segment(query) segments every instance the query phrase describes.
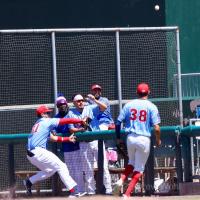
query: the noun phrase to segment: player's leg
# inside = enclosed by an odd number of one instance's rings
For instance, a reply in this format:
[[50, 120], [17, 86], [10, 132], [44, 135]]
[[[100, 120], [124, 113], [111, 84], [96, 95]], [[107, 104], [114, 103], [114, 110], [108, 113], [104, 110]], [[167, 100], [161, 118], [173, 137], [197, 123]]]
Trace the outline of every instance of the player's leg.
[[[106, 156], [105, 144], [103, 144], [103, 148], [104, 160], [104, 171], [103, 182], [106, 190], [106, 194], [111, 194], [112, 192], [111, 177], [109, 170], [107, 157]], [[98, 154], [98, 151], [97, 152]]]
[[81, 163], [76, 162], [82, 160], [81, 157], [82, 156], [83, 156], [81, 151], [79, 150], [75, 150], [77, 151], [65, 152], [64, 153], [64, 159], [69, 171], [69, 173], [73, 179], [74, 179], [77, 184], [77, 193], [79, 193], [83, 194], [85, 191], [85, 185], [83, 177], [83, 171]]
[[81, 162], [84, 173], [85, 187], [86, 188], [85, 191], [89, 194], [95, 194], [96, 188], [95, 184], [96, 185], [94, 177], [94, 157], [92, 149], [90, 145], [90, 142], [81, 142], [80, 145], [81, 152], [83, 156], [80, 158], [83, 159], [79, 162]]
[[34, 183], [44, 180], [53, 175], [56, 171], [54, 169], [48, 168], [48, 164], [47, 164], [43, 161], [46, 159], [46, 155], [48, 158], [48, 154], [43, 154], [36, 152], [39, 150], [35, 149], [37, 150], [33, 150], [34, 154], [34, 156], [32, 157], [27, 156], [27, 157], [31, 164], [32, 164], [37, 167], [37, 168], [41, 170], [42, 171], [40, 171], [36, 174], [30, 177], [29, 180], [32, 184], [36, 184]]
[[149, 155], [150, 149], [150, 140], [148, 137], [142, 136], [140, 136], [136, 138], [136, 142], [135, 143], [136, 147], [135, 158], [135, 169], [132, 176], [131, 182], [130, 182], [128, 187], [125, 193], [126, 198], [127, 197], [130, 197], [132, 192], [134, 191], [135, 187], [135, 186], [139, 180], [142, 175], [143, 172], [145, 168], [145, 165], [147, 161]]
[[133, 134], [129, 134], [127, 137], [127, 145], [128, 157], [129, 159], [128, 164], [125, 168], [124, 174], [123, 172], [121, 176], [122, 182], [126, 181], [129, 175], [133, 172], [135, 164], [135, 154], [136, 150], [135, 143], [136, 142], [135, 135]]
[[122, 186], [127, 179], [130, 174], [133, 173], [135, 162], [135, 155], [136, 149], [134, 143], [135, 145], [135, 136], [133, 134], [129, 134], [127, 137], [127, 147], [129, 160], [128, 164], [125, 168], [125, 170], [121, 175], [120, 179], [116, 182], [114, 187], [113, 190], [113, 194], [115, 195], [119, 195]]
[[[103, 154], [104, 158], [103, 162], [104, 164], [103, 168], [104, 166], [103, 177], [103, 183], [105, 187], [106, 191], [106, 194], [111, 194], [112, 192], [111, 177], [108, 167], [108, 161], [106, 155], [105, 144], [103, 144]], [[94, 153], [95, 160], [97, 163], [98, 159], [98, 144], [96, 144], [96, 147], [95, 145], [93, 149]]]
[[52, 173], [58, 172], [59, 175], [61, 179], [65, 186], [66, 186], [67, 190], [71, 190], [73, 188], [77, 185], [76, 183], [69, 174], [68, 168], [67, 168], [66, 164], [61, 161], [56, 155], [49, 151], [45, 149], [41, 148], [37, 148], [32, 152], [36, 155], [38, 155], [39, 165], [38, 163], [37, 167], [44, 172], [49, 173], [49, 171]]
[[124, 195], [124, 196], [129, 197], [131, 196], [131, 194], [135, 188], [135, 186], [139, 180], [139, 179], [142, 175], [142, 173], [137, 171], [134, 171], [132, 177], [132, 178], [126, 191]]
[[32, 155], [27, 155], [27, 158], [30, 162], [32, 164], [37, 167], [37, 168], [41, 170], [38, 173], [23, 181], [23, 183], [26, 189], [27, 193], [28, 196], [32, 195], [32, 193], [31, 189], [32, 185], [36, 183], [37, 182], [44, 180], [53, 175], [56, 171], [54, 169], [48, 168], [47, 169], [47, 165], [42, 161], [45, 160], [47, 155], [49, 154], [41, 154], [41, 152], [37, 150], [41, 148], [39, 148], [35, 150], [32, 150]]

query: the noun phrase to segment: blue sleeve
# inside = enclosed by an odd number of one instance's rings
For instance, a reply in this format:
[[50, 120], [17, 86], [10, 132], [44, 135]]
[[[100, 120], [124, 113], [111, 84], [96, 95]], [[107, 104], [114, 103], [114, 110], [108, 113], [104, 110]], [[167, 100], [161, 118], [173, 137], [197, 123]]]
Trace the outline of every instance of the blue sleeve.
[[115, 124], [115, 130], [117, 138], [118, 139], [120, 139], [120, 134], [121, 126], [121, 122], [117, 120]]
[[126, 104], [121, 111], [117, 119], [117, 120], [121, 122], [125, 120], [126, 116], [126, 109], [127, 111], [126, 106], [127, 108]]
[[156, 106], [153, 106], [152, 111], [151, 109], [151, 114], [152, 120], [151, 118], [152, 122], [151, 120], [153, 126], [154, 125], [161, 123], [159, 122], [161, 122], [160, 117], [158, 110]]

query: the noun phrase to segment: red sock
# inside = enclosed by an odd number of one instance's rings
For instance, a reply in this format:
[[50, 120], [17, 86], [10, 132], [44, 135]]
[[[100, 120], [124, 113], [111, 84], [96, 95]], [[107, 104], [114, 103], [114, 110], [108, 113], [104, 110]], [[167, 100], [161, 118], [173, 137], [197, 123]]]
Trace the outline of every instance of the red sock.
[[125, 171], [121, 174], [121, 178], [123, 182], [127, 179], [128, 176], [132, 173], [134, 168], [133, 167], [133, 166], [129, 164], [129, 165], [126, 166]]
[[131, 182], [130, 182], [128, 187], [125, 193], [126, 196], [130, 197], [131, 194], [135, 187], [135, 186], [139, 180], [139, 178], [140, 178], [142, 174], [140, 172], [136, 171], [134, 171], [133, 174]]
[[71, 193], [75, 192], [75, 189], [73, 188], [68, 191]]

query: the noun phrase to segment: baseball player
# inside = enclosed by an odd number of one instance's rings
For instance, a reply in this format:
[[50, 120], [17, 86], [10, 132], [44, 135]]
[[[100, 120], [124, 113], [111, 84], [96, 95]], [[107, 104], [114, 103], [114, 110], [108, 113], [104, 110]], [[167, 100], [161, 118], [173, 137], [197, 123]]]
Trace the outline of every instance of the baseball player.
[[[70, 174], [77, 184], [77, 189], [75, 192], [76, 196], [83, 196], [87, 193], [84, 192], [84, 184], [83, 177], [81, 180], [80, 176], [83, 173], [78, 164], [77, 166], [77, 159], [79, 159], [81, 155], [79, 144], [79, 142], [74, 142], [76, 143], [62, 143], [62, 150], [64, 153], [64, 159], [67, 166]], [[68, 113], [69, 109], [67, 101], [65, 97], [63, 96], [59, 96], [56, 100], [56, 105], [58, 109], [58, 113], [55, 116], [55, 118], [68, 118]], [[64, 126], [59, 126], [56, 128], [56, 132], [58, 133], [62, 133], [63, 136], [70, 136], [68, 125], [62, 125]], [[79, 127], [78, 132], [80, 132], [85, 131], [85, 130], [81, 125], [80, 128]]]
[[149, 155], [150, 149], [151, 126], [155, 127], [154, 128], [156, 139], [156, 143], [158, 146], [161, 144], [160, 135], [160, 128], [159, 124], [160, 122], [160, 118], [158, 110], [156, 106], [148, 100], [148, 96], [150, 92], [149, 86], [145, 83], [142, 83], [137, 86], [137, 91], [138, 99], [133, 100], [125, 105], [119, 115], [116, 124], [116, 130], [117, 138], [120, 139], [120, 128], [123, 121], [125, 122], [125, 131], [128, 135], [127, 136], [127, 146], [129, 161], [126, 167], [124, 172], [121, 177], [117, 182], [113, 190], [114, 195], [119, 194], [121, 188], [124, 182], [130, 174], [132, 174], [132, 178], [126, 191], [124, 195], [125, 199], [126, 198], [130, 197], [134, 189], [136, 184], [144, 171], [145, 165]]
[[66, 164], [61, 161], [56, 155], [51, 152], [47, 150], [47, 143], [48, 139], [49, 139], [55, 142], [75, 142], [75, 138], [74, 135], [67, 137], [62, 137], [51, 134], [51, 131], [55, 129], [58, 125], [73, 124], [85, 124], [84, 120], [79, 119], [75, 119], [65, 118], [61, 119], [55, 118], [49, 118], [49, 114], [53, 111], [44, 105], [40, 105], [36, 110], [36, 112], [38, 119], [32, 128], [31, 134], [28, 138], [27, 151], [27, 159], [36, 167], [41, 170], [37, 174], [32, 176], [28, 179], [24, 180], [23, 182], [26, 188], [28, 196], [32, 194], [31, 190], [31, 186], [35, 183], [46, 179], [51, 176], [57, 171], [59, 175], [66, 188], [70, 193], [74, 193], [74, 188], [77, 184], [76, 183], [69, 174], [68, 168], [67, 168]]
[[[114, 122], [111, 115], [110, 109], [110, 105], [109, 100], [105, 97], [103, 97], [101, 96], [102, 88], [101, 86], [97, 84], [93, 84], [91, 87], [91, 93], [95, 98], [96, 99], [101, 102], [105, 104], [107, 107], [105, 111], [104, 112], [100, 112], [98, 116], [97, 117], [99, 121], [101, 131], [102, 130], [108, 130], [109, 126], [110, 125], [114, 123]], [[91, 104], [95, 104], [95, 102], [90, 99], [88, 99], [88, 103]]]
[[[69, 117], [78, 118], [83, 118], [88, 117], [91, 119], [89, 131], [101, 130], [99, 128], [99, 122], [97, 118], [98, 114], [106, 109], [106, 105], [95, 99], [96, 98], [92, 95], [88, 95], [88, 96], [91, 100], [95, 101], [96, 104], [92, 105], [87, 105], [85, 104], [83, 96], [80, 94], [75, 94], [72, 98], [75, 108], [70, 110], [69, 113]], [[88, 194], [89, 195], [94, 195], [96, 189], [95, 185], [94, 172], [94, 159], [99, 160], [97, 159], [98, 153], [98, 143], [95, 139], [95, 141], [87, 142], [80, 142], [80, 150], [82, 153], [82, 157], [79, 163], [81, 163], [84, 174], [84, 178], [86, 185], [85, 190]], [[78, 132], [79, 126], [75, 125], [69, 125], [70, 129], [72, 133]], [[105, 166], [104, 169], [104, 173], [106, 173], [105, 170]]]
[[[102, 97], [101, 94], [102, 88], [101, 86], [97, 84], [93, 84], [91, 87], [91, 93], [95, 98], [97, 100], [101, 102], [107, 106], [106, 110], [104, 111], [100, 111], [100, 112], [97, 117], [97, 118], [99, 122], [99, 126], [100, 130], [106, 130], [110, 129], [111, 125], [113, 126], [114, 124], [110, 111], [110, 105], [109, 101], [106, 97]], [[104, 185], [106, 190], [106, 194], [112, 194], [111, 177], [111, 176], [108, 169], [108, 161], [109, 160], [105, 159], [106, 171], [106, 173], [104, 173]], [[106, 155], [105, 148], [113, 148], [115, 145], [113, 140], [107, 140], [106, 142], [105, 140], [105, 145], [103, 147], [104, 155]], [[95, 104], [95, 101], [94, 101], [89, 98], [88, 99], [88, 103], [92, 105]], [[110, 153], [112, 151], [114, 151], [109, 149]], [[97, 162], [96, 159], [95, 162]]]

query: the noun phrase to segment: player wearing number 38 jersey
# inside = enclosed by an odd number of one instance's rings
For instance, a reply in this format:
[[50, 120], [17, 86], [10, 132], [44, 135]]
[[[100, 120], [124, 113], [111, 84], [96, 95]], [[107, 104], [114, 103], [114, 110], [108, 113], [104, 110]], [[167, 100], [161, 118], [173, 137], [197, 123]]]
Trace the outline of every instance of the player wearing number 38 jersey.
[[149, 155], [150, 149], [150, 144], [151, 128], [153, 125], [156, 137], [156, 143], [158, 147], [161, 143], [160, 136], [160, 128], [159, 124], [160, 122], [160, 118], [159, 113], [157, 107], [153, 103], [148, 100], [148, 96], [150, 92], [149, 86], [145, 83], [142, 83], [137, 86], [137, 91], [138, 99], [133, 100], [125, 105], [122, 110], [117, 120], [116, 127], [116, 132], [119, 143], [120, 141], [120, 128], [123, 121], [125, 122], [125, 131], [128, 135], [127, 136], [127, 146], [129, 161], [126, 167], [124, 172], [119, 180], [116, 184], [113, 191], [114, 194], [118, 194], [122, 185], [129, 175], [132, 174], [132, 178], [126, 191], [124, 195], [126, 197], [130, 197], [132, 192], [134, 189], [136, 184], [141, 176], [143, 172]]
[[149, 101], [145, 99], [136, 99], [126, 104], [123, 109], [118, 118], [119, 121], [123, 121], [124, 120], [126, 124], [125, 128], [125, 132], [130, 133], [134, 133], [136, 134], [150, 137], [151, 135], [151, 127], [152, 125], [160, 123], [160, 119], [157, 107], [152, 103]]

